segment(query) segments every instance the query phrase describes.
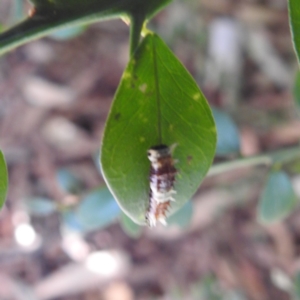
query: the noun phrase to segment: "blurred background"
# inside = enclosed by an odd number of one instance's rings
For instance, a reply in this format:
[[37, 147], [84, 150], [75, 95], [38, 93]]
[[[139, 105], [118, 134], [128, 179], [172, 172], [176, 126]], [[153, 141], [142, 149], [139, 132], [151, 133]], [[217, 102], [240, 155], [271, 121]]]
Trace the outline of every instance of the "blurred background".
[[[128, 61], [128, 26], [119, 19], [90, 25], [66, 29], [21, 47], [0, 58], [0, 146], [7, 160], [10, 184], [7, 202], [0, 214], [0, 300], [86, 300], [101, 299], [105, 300], [158, 299], [243, 300], [300, 299], [300, 212], [298, 207], [283, 221], [270, 225], [261, 225], [257, 220], [257, 204], [262, 194], [268, 171], [267, 167], [245, 168], [207, 177], [195, 197], [168, 221], [169, 226], [150, 229], [133, 224], [122, 212], [105, 186], [98, 160], [100, 143], [106, 118], [122, 73]], [[300, 122], [296, 100], [294, 95], [297, 65], [290, 35], [286, 0], [175, 0], [150, 22], [149, 27], [160, 35], [192, 74], [212, 106], [218, 129], [218, 143], [216, 163], [241, 156], [252, 156], [299, 144]], [[0, 0], [0, 31], [25, 18], [30, 7], [29, 3], [21, 0]], [[296, 194], [300, 195], [300, 161], [286, 166]]]

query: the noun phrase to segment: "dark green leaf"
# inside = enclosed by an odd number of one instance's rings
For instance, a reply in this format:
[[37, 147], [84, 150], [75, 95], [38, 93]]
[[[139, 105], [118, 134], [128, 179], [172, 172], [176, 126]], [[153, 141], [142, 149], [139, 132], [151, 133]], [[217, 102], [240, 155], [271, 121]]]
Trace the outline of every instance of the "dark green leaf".
[[29, 213], [36, 215], [39, 215], [43, 216], [48, 215], [52, 213], [57, 210], [57, 206], [55, 202], [50, 200], [51, 199], [43, 198], [32, 198], [34, 199], [30, 199], [25, 202], [26, 207]]
[[[152, 146], [163, 143], [169, 146], [177, 144], [173, 157], [178, 160], [176, 167], [178, 171], [176, 178], [175, 188], [177, 192], [175, 196], [176, 202], [172, 203], [171, 214], [179, 209], [196, 191], [208, 170], [213, 160], [216, 143], [216, 130], [210, 109], [206, 100], [191, 76], [159, 37], [154, 34], [148, 34], [129, 63], [124, 73], [108, 118], [104, 134], [101, 155], [102, 170], [105, 178], [116, 199], [126, 214], [139, 224], [145, 224], [145, 213], [148, 205], [150, 164], [147, 158], [147, 150]], [[161, 136], [159, 132], [161, 128]]]
[[294, 86], [293, 92], [296, 105], [299, 111], [300, 107], [300, 71], [298, 71], [296, 75]]
[[0, 209], [4, 205], [6, 198], [8, 187], [8, 177], [7, 168], [4, 156], [2, 152], [0, 150]]
[[141, 235], [142, 229], [142, 227], [133, 222], [126, 214], [122, 213], [121, 212], [120, 224], [125, 233], [129, 236], [133, 238], [137, 238]]
[[83, 198], [81, 202], [78, 206], [75, 212], [78, 221], [86, 230], [90, 230], [102, 228], [108, 225], [114, 221], [118, 217], [120, 213], [120, 209], [114, 198], [106, 187], [100, 188], [90, 193]]
[[277, 172], [272, 172], [269, 177], [265, 186], [263, 193], [262, 193], [258, 207], [258, 216], [261, 221], [265, 223], [269, 223], [274, 222], [280, 220], [285, 217], [290, 213], [297, 203], [297, 199], [295, 194], [290, 180], [286, 173], [281, 171]]
[[0, 55], [29, 41], [42, 37], [58, 29], [68, 26], [87, 24], [106, 19], [115, 17], [126, 16], [130, 17], [140, 15], [145, 19], [149, 19], [154, 14], [163, 7], [168, 4], [171, 0], [153, 0], [149, 1], [133, 0], [50, 0], [32, 0], [35, 6], [34, 15], [12, 28], [0, 34]]
[[216, 125], [217, 129], [217, 143], [216, 154], [221, 156], [236, 153], [238, 153], [240, 149], [240, 143], [239, 134], [238, 130], [236, 126], [229, 115], [213, 107], [212, 111]]
[[193, 211], [193, 206], [191, 201], [188, 201], [183, 207], [168, 218], [167, 223], [170, 225], [175, 224], [181, 227], [182, 228], [187, 228], [190, 223], [192, 217]]
[[289, 0], [289, 14], [292, 37], [295, 49], [298, 59], [299, 63], [300, 61], [300, 4], [299, 0]]

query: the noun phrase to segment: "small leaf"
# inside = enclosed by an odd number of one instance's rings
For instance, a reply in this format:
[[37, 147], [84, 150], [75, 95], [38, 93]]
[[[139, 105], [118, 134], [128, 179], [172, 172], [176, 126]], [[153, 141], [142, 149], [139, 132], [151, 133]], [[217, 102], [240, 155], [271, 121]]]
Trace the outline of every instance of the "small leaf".
[[120, 209], [114, 198], [106, 187], [102, 187], [93, 191], [84, 197], [79, 205], [75, 211], [78, 221], [86, 230], [90, 230], [102, 228], [112, 223], [118, 217], [120, 213]]
[[258, 207], [258, 216], [261, 221], [265, 223], [269, 223], [273, 222], [278, 221], [285, 217], [290, 213], [297, 203], [297, 199], [293, 189], [292, 183], [286, 173], [281, 171], [277, 172], [272, 172], [269, 177], [265, 186], [263, 193], [262, 193]]
[[289, 0], [289, 15], [292, 38], [294, 45], [295, 50], [298, 58], [299, 64], [300, 62], [300, 22], [299, 24], [300, 16], [300, 4], [299, 0]]
[[125, 233], [129, 236], [133, 238], [137, 238], [141, 235], [142, 229], [142, 227], [133, 222], [126, 214], [122, 213], [121, 212], [120, 224]]
[[34, 198], [26, 201], [25, 204], [27, 209], [30, 214], [39, 215], [43, 216], [48, 215], [56, 211], [57, 210], [57, 206], [55, 202], [50, 200], [51, 199], [43, 198]]
[[7, 168], [4, 156], [0, 149], [0, 208], [2, 208], [5, 202], [8, 188], [8, 177]]
[[224, 293], [215, 277], [211, 276], [212, 275], [208, 275], [202, 279], [200, 283], [194, 284], [191, 289], [191, 293], [192, 293], [194, 299], [213, 300], [222, 300]]
[[191, 201], [188, 201], [183, 207], [168, 218], [167, 223], [170, 225], [175, 224], [181, 227], [182, 228], [187, 228], [190, 223], [192, 217], [193, 211], [193, 206]]
[[213, 107], [212, 111], [216, 125], [217, 129], [217, 143], [216, 154], [221, 156], [236, 153], [238, 153], [240, 149], [240, 143], [239, 134], [238, 130], [236, 126], [229, 115]]
[[67, 211], [63, 211], [62, 214], [62, 222], [63, 226], [69, 230], [81, 233], [84, 233], [88, 231], [84, 226], [78, 219], [77, 213], [76, 215], [75, 212], [71, 210]]
[[78, 36], [84, 32], [86, 28], [85, 26], [74, 26], [72, 27], [67, 27], [56, 31], [51, 34], [51, 37], [57, 40], [61, 40], [61, 41], [65, 40], [69, 40], [74, 38]]
[[57, 180], [62, 190], [63, 190], [69, 193], [76, 194], [83, 190], [83, 183], [72, 173], [69, 170], [65, 169], [59, 169], [56, 174]]
[[149, 191], [149, 177], [150, 163], [147, 157], [147, 150], [151, 147], [162, 143], [168, 146], [177, 145], [173, 156], [179, 162], [175, 165], [178, 170], [175, 186], [176, 193], [174, 197], [176, 201], [172, 203], [170, 213], [177, 211], [196, 191], [208, 170], [213, 160], [216, 143], [216, 130], [210, 109], [206, 100], [192, 77], [159, 37], [154, 34], [148, 34], [144, 39], [129, 63], [124, 73], [108, 118], [102, 143], [101, 156], [102, 171], [107, 183], [124, 212], [137, 223], [145, 225], [145, 213], [148, 205]]
[[298, 71], [296, 75], [294, 86], [293, 92], [294, 96], [295, 104], [296, 102], [296, 107], [297, 107], [299, 111], [300, 109], [300, 71]]
[[294, 281], [294, 291], [295, 297], [296, 299], [300, 300], [300, 272], [298, 271], [295, 276]]

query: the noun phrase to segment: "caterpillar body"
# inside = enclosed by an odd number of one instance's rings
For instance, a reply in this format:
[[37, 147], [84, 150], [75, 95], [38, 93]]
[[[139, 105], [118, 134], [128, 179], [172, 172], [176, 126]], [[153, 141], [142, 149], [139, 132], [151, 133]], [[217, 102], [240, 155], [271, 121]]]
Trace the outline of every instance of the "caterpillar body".
[[175, 201], [173, 195], [177, 193], [174, 189], [175, 177], [177, 173], [177, 169], [174, 167], [175, 161], [172, 157], [172, 153], [176, 145], [169, 147], [165, 145], [160, 145], [152, 147], [148, 150], [148, 157], [151, 163], [149, 180], [150, 178], [149, 203], [148, 208], [146, 214], [146, 221], [149, 227], [155, 227], [158, 220], [163, 224], [166, 224], [166, 214], [171, 205], [171, 201]]

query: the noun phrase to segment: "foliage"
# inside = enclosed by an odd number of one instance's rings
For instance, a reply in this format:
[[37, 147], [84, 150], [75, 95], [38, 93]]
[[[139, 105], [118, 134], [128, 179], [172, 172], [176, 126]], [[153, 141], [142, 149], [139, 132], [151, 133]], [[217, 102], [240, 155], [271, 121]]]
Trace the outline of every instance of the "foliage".
[[217, 137], [216, 156], [223, 156], [231, 154], [236, 154], [240, 151], [240, 146], [239, 133], [237, 128], [233, 121], [229, 115], [219, 110], [220, 109], [213, 108], [212, 111], [214, 119], [216, 124], [217, 130]]
[[[101, 157], [103, 173], [109, 186], [124, 212], [136, 222], [143, 225], [145, 211], [147, 207], [149, 184], [148, 179], [149, 167], [146, 152], [149, 147], [163, 142], [169, 146], [176, 144], [174, 158], [179, 161], [176, 165], [179, 171], [176, 178], [176, 201], [172, 206], [171, 214], [183, 207], [170, 221], [177, 217], [177, 223], [184, 227], [188, 224], [192, 214], [191, 202], [187, 202], [196, 190], [207, 172], [212, 162], [216, 144], [216, 130], [209, 106], [193, 79], [168, 48], [157, 35], [149, 33], [139, 45], [141, 31], [144, 23], [172, 0], [154, 0], [143, 2], [139, 0], [89, 0], [85, 1], [79, 0], [32, 0], [34, 7], [29, 17], [19, 24], [0, 34], [0, 55], [29, 41], [54, 32], [57, 37], [67, 38], [82, 32], [84, 24], [115, 17], [127, 17], [131, 22], [130, 50], [131, 58], [124, 73], [113, 104], [106, 126]], [[259, 204], [258, 213], [261, 220], [269, 222], [281, 219], [291, 211], [297, 202], [288, 175], [280, 170], [270, 174]], [[80, 206], [73, 211], [65, 212], [66, 219], [72, 220], [81, 226], [89, 229], [103, 226], [115, 220], [120, 214], [119, 208], [114, 203], [114, 198], [107, 189], [101, 188], [84, 197]], [[237, 129], [230, 117], [215, 108], [212, 113], [215, 117], [218, 135], [217, 155], [221, 156], [239, 153], [240, 142]], [[283, 150], [282, 153], [250, 158], [231, 162], [224, 167], [220, 166], [219, 171], [226, 171], [231, 163], [231, 168], [262, 163], [272, 166], [276, 162], [281, 164], [299, 157], [297, 151], [288, 157]], [[300, 61], [300, 4], [298, 0], [289, 0], [289, 13], [291, 30], [296, 54]], [[63, 189], [68, 192], [80, 194], [83, 188], [77, 180], [62, 169], [58, 176]], [[28, 202], [31, 211], [43, 214], [51, 213], [58, 207], [46, 199], [36, 198]], [[4, 204], [8, 184], [6, 163], [1, 152], [0, 161], [1, 188], [0, 193], [0, 206]], [[133, 235], [138, 234], [139, 228], [122, 214], [122, 227]], [[295, 100], [299, 107], [300, 96], [300, 76], [298, 72], [294, 90]], [[76, 27], [57, 32], [57, 30], [71, 25]], [[107, 213], [99, 216], [99, 210]]]
[[28, 199], [25, 203], [26, 209], [29, 213], [33, 215], [44, 216], [48, 215], [56, 211], [58, 208], [57, 204], [49, 199], [40, 197], [38, 197], [36, 198]]
[[126, 0], [122, 1], [116, 0], [104, 0], [100, 1], [94, 0], [55, 0], [51, 1], [39, 0], [32, 0], [34, 7], [29, 17], [19, 24], [0, 34], [0, 55], [31, 40], [39, 38], [64, 27], [69, 26], [86, 24], [110, 18], [114, 18], [122, 16], [127, 16], [131, 19], [134, 29], [136, 24], [140, 24], [134, 31], [132, 39], [137, 40], [140, 33], [141, 27], [145, 20], [151, 17], [160, 9], [172, 0], [154, 0], [141, 3], [141, 0]]
[[4, 156], [2, 152], [0, 150], [0, 208], [4, 205], [8, 188], [8, 177], [6, 164]]
[[83, 189], [83, 185], [82, 183], [73, 173], [66, 169], [59, 169], [56, 174], [56, 177], [59, 185], [62, 190], [68, 193], [75, 194], [76, 194], [80, 193]]
[[297, 56], [298, 58], [299, 63], [300, 61], [300, 14], [300, 2], [297, 0], [289, 0], [289, 10], [290, 24], [291, 28], [292, 38]]
[[295, 78], [294, 89], [293, 91], [295, 103], [297, 108], [298, 108], [298, 112], [300, 109], [300, 71], [298, 71]]
[[177, 210], [194, 194], [203, 179], [211, 164], [214, 156], [216, 141], [216, 136], [214, 122], [208, 105], [203, 95], [191, 76], [157, 35], [151, 33], [146, 36], [130, 61], [125, 71], [113, 103], [107, 122], [103, 139], [101, 156], [102, 170], [107, 183], [121, 207], [134, 221], [141, 224], [145, 223], [145, 213], [149, 200], [149, 176], [150, 164], [146, 154], [149, 147], [161, 144], [175, 145], [174, 158], [178, 160], [176, 167], [179, 171], [176, 181], [176, 202], [172, 203], [171, 213]]
[[88, 192], [80, 197], [80, 202], [74, 207], [57, 207], [57, 211], [61, 213], [62, 221], [62, 225], [70, 230], [78, 232], [83, 234], [97, 229], [101, 229], [111, 224], [117, 220], [121, 212], [119, 207], [110, 192], [106, 187], [101, 187]]
[[75, 210], [75, 214], [79, 223], [83, 225], [86, 230], [91, 230], [99, 228], [106, 226], [114, 221], [118, 217], [120, 213], [120, 209], [113, 197], [109, 191], [106, 187], [102, 188], [102, 187], [89, 193], [83, 198], [81, 202]]
[[297, 202], [296, 196], [289, 178], [285, 172], [281, 171], [277, 171], [271, 173], [268, 179], [261, 197], [260, 202], [258, 208], [258, 215], [261, 221], [268, 223], [277, 221], [287, 216], [295, 206]]
[[199, 282], [195, 284], [191, 287], [191, 299], [204, 300], [246, 300], [246, 298], [244, 294], [237, 290], [231, 289], [233, 290], [228, 290], [224, 289], [216, 279], [214, 276], [206, 276]]
[[298, 272], [297, 272], [294, 279], [293, 290], [294, 290], [295, 300], [297, 299], [298, 300], [300, 299], [300, 273]]

